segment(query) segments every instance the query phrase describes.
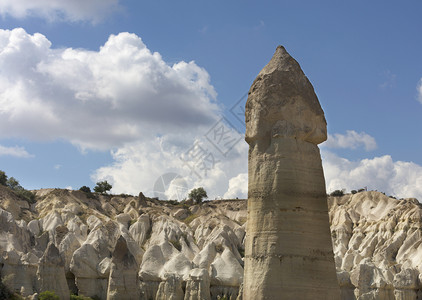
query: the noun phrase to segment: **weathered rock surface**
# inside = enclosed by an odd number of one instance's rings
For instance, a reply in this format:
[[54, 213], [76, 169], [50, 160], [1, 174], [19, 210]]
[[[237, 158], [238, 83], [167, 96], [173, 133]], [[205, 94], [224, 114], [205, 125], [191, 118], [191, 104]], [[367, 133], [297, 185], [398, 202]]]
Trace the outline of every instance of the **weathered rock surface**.
[[[245, 200], [207, 202], [189, 207], [190, 215], [188, 220], [179, 220], [172, 215], [183, 206], [169, 204], [164, 201], [147, 201], [148, 207], [140, 207], [136, 197], [99, 196], [95, 199], [89, 199], [81, 191], [51, 190], [36, 191], [36, 204], [28, 206], [0, 186], [0, 271], [2, 282], [10, 289], [30, 299], [31, 295], [40, 294], [42, 284], [51, 284], [47, 288], [61, 294], [64, 276], [70, 292], [105, 299], [115, 291], [132, 290], [134, 274], [141, 299], [210, 299], [226, 296], [228, 300], [243, 292], [239, 286], [243, 277], [243, 256], [247, 210]], [[414, 199], [397, 200], [376, 192], [363, 192], [352, 195], [328, 198], [331, 227], [338, 281], [341, 287], [342, 299], [417, 299], [422, 297], [422, 218], [422, 206]], [[14, 208], [17, 219], [5, 209], [4, 202], [16, 201]], [[136, 214], [127, 213], [130, 207], [136, 209]], [[48, 282], [50, 274], [55, 274], [54, 281]], [[125, 275], [133, 281], [121, 282]], [[131, 261], [127, 267], [118, 261]], [[58, 286], [56, 278], [61, 278]]]
[[243, 289], [243, 299], [339, 299], [340, 293], [337, 281], [330, 232], [324, 178], [320, 154], [317, 145], [327, 139], [325, 117], [311, 84], [302, 71], [299, 65], [286, 51], [283, 47], [279, 46], [271, 60], [258, 75], [251, 87], [246, 105], [246, 140], [249, 145], [249, 157], [248, 218], [246, 234], [245, 275]]
[[[32, 206], [16, 197], [7, 188], [0, 186], [0, 270], [2, 281], [9, 289], [26, 297], [30, 297], [45, 290], [52, 290], [63, 299], [68, 299], [71, 292], [80, 295], [102, 299], [204, 299], [216, 299], [225, 295], [237, 296], [243, 274], [244, 224], [247, 214], [245, 201], [218, 201], [191, 206], [175, 205], [156, 200], [152, 201], [141, 195], [141, 200], [137, 197], [98, 195], [94, 198], [88, 198], [84, 192], [53, 189], [35, 191], [37, 201]], [[5, 210], [14, 201], [13, 214]], [[196, 268], [206, 273], [195, 273]]]
[[70, 299], [70, 292], [67, 283], [64, 270], [64, 261], [55, 245], [51, 242], [50, 242], [44, 254], [40, 259], [37, 273], [40, 284], [40, 291], [55, 291], [59, 298], [65, 300]]
[[398, 200], [378, 192], [371, 191], [337, 197], [330, 197], [328, 202], [330, 210], [331, 227], [337, 271], [342, 276], [340, 282], [342, 294], [342, 299], [419, 299], [422, 295], [421, 285], [422, 273], [422, 205], [415, 199]]
[[134, 257], [129, 250], [125, 239], [121, 236], [120, 236], [113, 252], [111, 262], [107, 296], [107, 300], [116, 300], [120, 299], [124, 300], [139, 299], [139, 286], [137, 276], [138, 265]]

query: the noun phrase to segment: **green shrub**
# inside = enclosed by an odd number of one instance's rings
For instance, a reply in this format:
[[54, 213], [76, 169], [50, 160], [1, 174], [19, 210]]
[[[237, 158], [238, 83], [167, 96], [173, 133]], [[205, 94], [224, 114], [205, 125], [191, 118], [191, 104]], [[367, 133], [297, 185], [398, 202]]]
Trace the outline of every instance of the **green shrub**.
[[341, 190], [337, 190], [333, 191], [330, 195], [330, 196], [339, 197], [344, 195], [344, 192]]
[[23, 189], [18, 180], [13, 177], [9, 177], [11, 178], [7, 179], [6, 185], [13, 190], [18, 190]]
[[91, 193], [91, 189], [87, 186], [82, 186], [79, 190], [86, 193]]
[[102, 182], [97, 182], [95, 188], [94, 186], [94, 191], [98, 193], [104, 194], [108, 192], [107, 191], [111, 190], [112, 186], [111, 184], [110, 184], [106, 181], [100, 181]]
[[194, 200], [197, 203], [201, 203], [203, 200], [203, 198], [207, 198], [208, 197], [206, 192], [204, 188], [203, 187], [199, 187], [191, 190], [188, 195], [189, 198]]
[[356, 194], [358, 192], [356, 190], [352, 190], [351, 193], [352, 194]]
[[95, 197], [95, 196], [91, 191], [91, 189], [87, 186], [82, 186], [79, 190], [85, 193], [87, 197], [87, 198], [94, 199]]
[[30, 203], [34, 203], [35, 201], [35, 196], [32, 192], [25, 189], [21, 186], [18, 180], [13, 177], [8, 178], [8, 177], [5, 173], [5, 172], [0, 170], [0, 184], [8, 187], [20, 198], [29, 202]]
[[60, 300], [59, 296], [56, 295], [55, 292], [51, 291], [45, 291], [39, 294], [39, 298], [37, 299], [42, 300]]
[[21, 198], [29, 202], [30, 203], [35, 203], [35, 194], [30, 191], [24, 189], [20, 190], [14, 191], [16, 195], [17, 195]]
[[5, 172], [0, 170], [0, 185], [2, 185], [6, 186], [7, 180], [7, 176]]

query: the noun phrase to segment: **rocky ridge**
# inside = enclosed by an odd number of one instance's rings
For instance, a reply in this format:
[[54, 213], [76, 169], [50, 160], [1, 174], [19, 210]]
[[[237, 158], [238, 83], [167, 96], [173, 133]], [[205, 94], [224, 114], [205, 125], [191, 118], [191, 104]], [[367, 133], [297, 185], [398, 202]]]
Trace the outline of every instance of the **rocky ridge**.
[[[224, 296], [228, 299], [235, 299], [242, 293], [244, 240], [247, 209], [245, 200], [233, 200], [213, 201], [187, 207], [141, 197], [101, 195], [91, 200], [84, 192], [53, 189], [36, 191], [36, 203], [31, 204], [16, 197], [6, 188], [0, 185], [0, 269], [2, 282], [12, 290], [29, 299], [44, 289], [53, 290], [64, 298], [71, 293], [104, 299], [125, 299], [125, 294], [140, 299], [217, 299]], [[338, 281], [341, 287], [342, 299], [422, 299], [422, 207], [416, 199], [398, 200], [373, 191], [328, 198], [328, 204]], [[48, 278], [55, 278], [54, 286]]]
[[71, 293], [102, 299], [214, 299], [225, 296], [232, 299], [237, 298], [240, 284], [243, 280], [243, 257], [246, 215], [246, 201], [216, 201], [188, 206], [176, 205], [163, 201], [148, 199], [141, 194], [137, 197], [125, 196], [97, 195], [90, 199], [84, 192], [54, 189], [36, 190], [36, 203], [32, 204], [18, 199], [5, 187], [0, 186], [0, 269], [2, 282], [11, 290], [28, 298], [37, 293], [47, 290], [55, 291], [63, 299], [68, 299]]

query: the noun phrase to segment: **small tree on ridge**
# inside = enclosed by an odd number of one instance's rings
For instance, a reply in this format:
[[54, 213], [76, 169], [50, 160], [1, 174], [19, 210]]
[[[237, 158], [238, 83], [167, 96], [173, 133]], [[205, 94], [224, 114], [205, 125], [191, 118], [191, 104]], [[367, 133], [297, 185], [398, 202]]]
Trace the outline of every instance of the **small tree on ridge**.
[[203, 187], [198, 187], [200, 188], [195, 188], [190, 191], [188, 196], [189, 198], [194, 200], [197, 203], [201, 203], [203, 199], [208, 197], [206, 192]]
[[112, 186], [113, 185], [109, 184], [105, 179], [105, 181], [97, 182], [95, 188], [94, 186], [94, 191], [102, 194], [107, 193], [107, 191], [111, 190]]

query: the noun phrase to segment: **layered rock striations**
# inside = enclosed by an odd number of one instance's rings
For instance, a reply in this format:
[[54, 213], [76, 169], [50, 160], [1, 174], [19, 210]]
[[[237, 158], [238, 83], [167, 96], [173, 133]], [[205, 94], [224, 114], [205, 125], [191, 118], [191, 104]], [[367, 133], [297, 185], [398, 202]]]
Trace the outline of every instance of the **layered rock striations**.
[[248, 213], [243, 294], [244, 299], [340, 299], [340, 293], [337, 281], [331, 240], [324, 178], [318, 144], [327, 139], [325, 117], [311, 84], [296, 61], [289, 55], [283, 47], [279, 46], [271, 60], [258, 75], [251, 87], [246, 105], [246, 140], [249, 145], [249, 162]]

